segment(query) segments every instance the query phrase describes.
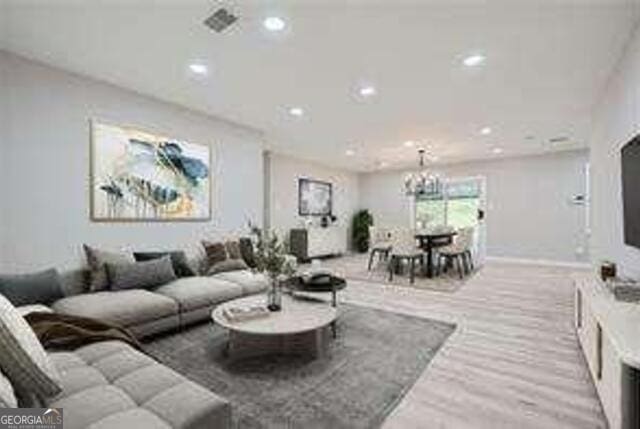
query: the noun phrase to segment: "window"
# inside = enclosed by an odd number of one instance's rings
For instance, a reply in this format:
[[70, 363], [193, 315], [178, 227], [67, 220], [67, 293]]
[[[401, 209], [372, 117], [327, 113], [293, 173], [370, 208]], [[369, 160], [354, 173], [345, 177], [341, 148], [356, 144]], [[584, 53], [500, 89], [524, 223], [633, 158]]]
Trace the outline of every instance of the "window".
[[436, 194], [424, 195], [418, 196], [415, 201], [416, 225], [417, 228], [427, 228], [439, 225], [447, 225], [456, 228], [470, 227], [477, 225], [478, 211], [480, 208], [480, 179], [468, 179], [452, 180], [445, 182], [441, 192]]

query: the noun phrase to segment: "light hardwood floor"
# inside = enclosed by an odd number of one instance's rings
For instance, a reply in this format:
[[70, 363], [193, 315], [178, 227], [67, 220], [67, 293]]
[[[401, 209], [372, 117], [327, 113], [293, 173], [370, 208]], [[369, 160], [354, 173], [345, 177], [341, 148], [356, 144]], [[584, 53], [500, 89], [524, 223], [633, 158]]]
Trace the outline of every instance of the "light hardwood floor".
[[[394, 429], [423, 428], [606, 428], [606, 423], [572, 326], [572, 286], [569, 276], [571, 269], [551, 267], [489, 263], [478, 272], [456, 293], [446, 293], [352, 280], [341, 298], [346, 301], [393, 311], [458, 323], [457, 329], [398, 406], [386, 420], [384, 428]], [[344, 257], [325, 264], [341, 268], [345, 262]]]

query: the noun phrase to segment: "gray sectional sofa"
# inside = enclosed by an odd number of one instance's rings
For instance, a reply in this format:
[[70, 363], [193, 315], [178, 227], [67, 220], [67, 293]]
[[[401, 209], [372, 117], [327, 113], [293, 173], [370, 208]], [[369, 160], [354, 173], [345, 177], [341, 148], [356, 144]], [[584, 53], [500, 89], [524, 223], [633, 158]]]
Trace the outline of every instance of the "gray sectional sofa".
[[[47, 402], [46, 407], [64, 407], [64, 424], [66, 429], [114, 429], [118, 428], [157, 429], [179, 428], [184, 429], [225, 429], [231, 426], [231, 405], [225, 399], [189, 380], [123, 342], [109, 341], [87, 345], [71, 352], [50, 352], [49, 357], [60, 375], [62, 392]], [[66, 272], [62, 276], [64, 296], [49, 307], [34, 305], [17, 308], [23, 315], [31, 311], [49, 311], [96, 318], [121, 325], [140, 338], [209, 319], [212, 308], [225, 301], [263, 291], [269, 286], [265, 277], [247, 270], [216, 274], [210, 277], [189, 277], [181, 278], [151, 290], [137, 289], [114, 291], [89, 292], [87, 271]]]
[[61, 376], [62, 392], [46, 405], [52, 408], [64, 408], [64, 428], [69, 429], [118, 429], [125, 428], [148, 429], [228, 429], [231, 425], [231, 405], [223, 398], [209, 391], [126, 344], [118, 341], [98, 342], [70, 352], [52, 352], [49, 356]]
[[81, 271], [63, 273], [62, 278], [65, 297], [54, 302], [51, 307], [54, 312], [96, 318], [121, 325], [140, 338], [209, 319], [212, 308], [220, 303], [240, 297], [265, 291], [268, 285], [267, 279], [263, 275], [244, 270], [217, 274], [213, 276], [182, 277], [152, 290], [137, 289], [114, 291], [88, 292], [88, 273]]

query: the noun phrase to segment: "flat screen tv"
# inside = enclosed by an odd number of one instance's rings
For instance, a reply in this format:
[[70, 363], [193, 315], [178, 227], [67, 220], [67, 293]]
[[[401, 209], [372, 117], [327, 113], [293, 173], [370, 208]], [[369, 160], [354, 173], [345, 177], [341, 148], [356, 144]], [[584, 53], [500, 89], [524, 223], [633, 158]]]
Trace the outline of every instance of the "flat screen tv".
[[625, 244], [640, 248], [640, 133], [624, 146], [621, 151], [622, 187], [624, 222], [624, 234]]

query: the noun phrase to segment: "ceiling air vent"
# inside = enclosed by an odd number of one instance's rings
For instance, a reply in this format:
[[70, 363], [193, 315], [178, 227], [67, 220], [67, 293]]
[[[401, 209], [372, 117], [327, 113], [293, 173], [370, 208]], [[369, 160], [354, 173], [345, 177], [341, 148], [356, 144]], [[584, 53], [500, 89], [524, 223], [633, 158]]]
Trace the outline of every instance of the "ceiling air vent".
[[217, 32], [220, 33], [237, 21], [238, 17], [232, 14], [225, 8], [220, 8], [215, 11], [211, 16], [204, 21], [204, 24], [208, 27]]
[[569, 142], [569, 138], [565, 136], [561, 136], [557, 137], [551, 138], [549, 140], [549, 143], [554, 144], [560, 144], [567, 143]]

